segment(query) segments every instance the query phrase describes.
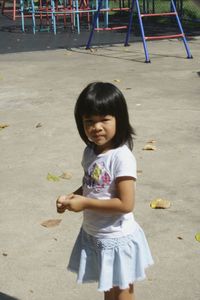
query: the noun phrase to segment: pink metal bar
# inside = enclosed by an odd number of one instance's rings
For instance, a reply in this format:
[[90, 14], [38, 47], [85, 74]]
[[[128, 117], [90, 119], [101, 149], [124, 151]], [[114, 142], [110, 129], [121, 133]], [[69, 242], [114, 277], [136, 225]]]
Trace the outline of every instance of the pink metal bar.
[[184, 37], [184, 34], [175, 34], [177, 35], [173, 35], [159, 36], [151, 36], [145, 37], [145, 40], [155, 40], [166, 39], [170, 39]]
[[171, 12], [169, 13], [157, 13], [153, 14], [155, 13], [151, 14], [141, 14], [141, 17], [150, 17], [165, 16], [173, 16], [177, 14], [175, 12]]

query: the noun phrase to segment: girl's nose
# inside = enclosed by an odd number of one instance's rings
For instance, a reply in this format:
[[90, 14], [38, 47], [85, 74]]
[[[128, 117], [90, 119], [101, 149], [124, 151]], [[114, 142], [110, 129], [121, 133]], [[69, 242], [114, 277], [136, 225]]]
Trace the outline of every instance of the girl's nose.
[[101, 123], [99, 122], [95, 122], [93, 127], [94, 129], [94, 130], [98, 131], [102, 129]]

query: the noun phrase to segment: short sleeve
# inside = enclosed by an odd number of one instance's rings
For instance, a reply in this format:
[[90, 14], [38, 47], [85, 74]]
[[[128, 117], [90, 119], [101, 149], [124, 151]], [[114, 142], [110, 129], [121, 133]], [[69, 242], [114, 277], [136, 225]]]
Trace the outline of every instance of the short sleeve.
[[132, 177], [136, 179], [137, 177], [137, 169], [135, 156], [133, 154], [129, 149], [127, 146], [124, 146], [120, 148], [119, 149], [116, 153], [114, 160], [114, 176], [115, 178], [119, 177], [128, 176]]

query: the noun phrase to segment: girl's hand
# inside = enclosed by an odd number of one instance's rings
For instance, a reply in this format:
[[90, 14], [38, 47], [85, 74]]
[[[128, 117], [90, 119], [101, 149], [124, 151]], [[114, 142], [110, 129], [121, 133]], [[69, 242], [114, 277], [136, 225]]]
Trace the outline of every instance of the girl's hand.
[[60, 213], [64, 213], [66, 209], [67, 210], [77, 212], [79, 212], [85, 209], [86, 207], [86, 202], [87, 202], [85, 197], [79, 195], [73, 194], [72, 194], [65, 196], [66, 195], [60, 196], [57, 200], [56, 204], [57, 208], [57, 212]]
[[61, 197], [60, 195], [56, 201], [57, 212], [60, 213], [64, 213], [67, 208], [66, 203], [69, 196], [63, 195]]

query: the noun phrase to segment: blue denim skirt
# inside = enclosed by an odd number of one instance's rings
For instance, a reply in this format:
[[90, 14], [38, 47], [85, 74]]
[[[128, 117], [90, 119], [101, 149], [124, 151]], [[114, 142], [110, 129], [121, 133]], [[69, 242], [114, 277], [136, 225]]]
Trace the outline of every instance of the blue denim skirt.
[[88, 234], [82, 229], [81, 229], [74, 246], [71, 255], [68, 266], [68, 270], [77, 273], [77, 283], [98, 282], [98, 291], [109, 291], [112, 287], [116, 286], [121, 289], [125, 289], [129, 287], [129, 284], [132, 284], [136, 281], [144, 279], [146, 277], [145, 273], [145, 269], [149, 266], [153, 264], [153, 261], [149, 247], [144, 233], [139, 224], [133, 234], [124, 236], [119, 238], [97, 238]]

